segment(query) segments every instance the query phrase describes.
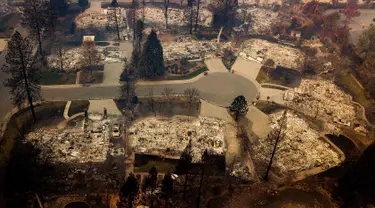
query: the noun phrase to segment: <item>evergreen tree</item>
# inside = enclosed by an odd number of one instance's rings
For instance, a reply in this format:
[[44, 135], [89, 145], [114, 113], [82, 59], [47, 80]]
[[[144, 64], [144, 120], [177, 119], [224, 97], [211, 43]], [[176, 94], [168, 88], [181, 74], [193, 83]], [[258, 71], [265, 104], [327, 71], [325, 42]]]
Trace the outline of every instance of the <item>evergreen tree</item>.
[[131, 63], [134, 67], [138, 68], [140, 59], [140, 55], [137, 49], [135, 48], [133, 48], [131, 59]]
[[117, 0], [112, 0], [111, 4], [108, 10], [107, 16], [108, 20], [108, 23], [110, 27], [114, 27], [115, 28], [118, 40], [121, 40], [120, 33], [120, 14], [119, 4], [118, 6]]
[[25, 0], [23, 12], [22, 23], [26, 25], [31, 35], [37, 40], [39, 48], [39, 53], [43, 58], [43, 50], [42, 46], [43, 36], [51, 30], [51, 27], [54, 27], [54, 21], [55, 15], [51, 11], [49, 2], [44, 0]]
[[120, 91], [121, 95], [120, 98], [125, 102], [127, 107], [130, 107], [130, 103], [131, 103], [135, 95], [135, 86], [137, 77], [136, 74], [136, 66], [132, 64], [133, 63], [127, 64], [125, 62], [124, 67], [123, 72], [122, 72], [120, 80], [123, 81], [122, 86], [121, 84]]
[[70, 28], [70, 33], [73, 34], [75, 33], [76, 29], [76, 23], [74, 22], [72, 22]]
[[188, 144], [183, 151], [179, 160], [176, 167], [176, 173], [179, 174], [183, 174], [185, 175], [184, 188], [183, 197], [186, 198], [186, 194], [188, 182], [188, 178], [189, 170], [191, 169], [192, 159], [192, 146], [191, 139]]
[[246, 115], [248, 111], [248, 105], [245, 97], [241, 95], [241, 96], [236, 97], [232, 103], [230, 107], [230, 111], [235, 113], [235, 120], [238, 120], [239, 116], [242, 115]]
[[214, 23], [216, 25], [220, 25], [222, 28], [231, 29], [233, 25], [238, 6], [238, 0], [216, 0], [213, 5], [214, 15], [215, 16]]
[[119, 207], [125, 207], [127, 206], [123, 204], [126, 202], [128, 203], [128, 208], [132, 208], [133, 206], [134, 199], [135, 199], [139, 192], [139, 186], [138, 182], [133, 173], [130, 173], [126, 181], [121, 188], [120, 196], [121, 200], [118, 206]]
[[208, 177], [206, 177], [205, 179], [206, 174], [207, 176], [209, 175], [209, 171], [212, 167], [212, 159], [210, 154], [206, 148], [203, 154], [202, 153], [201, 170], [200, 181], [199, 186], [197, 198], [196, 203], [196, 207], [199, 208], [201, 203], [201, 197], [204, 180], [207, 184]]
[[153, 193], [157, 187], [157, 175], [158, 173], [156, 168], [154, 167], [152, 167], [149, 172], [149, 175], [146, 179], [144, 184], [142, 188], [143, 193], [144, 192], [148, 189], [150, 189], [150, 196], [149, 194], [150, 202], [150, 208], [154, 207], [153, 206]]
[[50, 0], [51, 8], [55, 13], [61, 16], [65, 15], [69, 7], [69, 5], [67, 1], [68, 0]]
[[342, 195], [344, 199], [345, 203], [342, 207], [372, 207], [368, 204], [375, 204], [375, 189], [374, 191], [375, 183], [375, 146], [375, 142], [372, 142], [363, 152], [357, 160], [352, 164], [349, 163], [349, 169], [339, 181], [339, 187]]
[[143, 38], [143, 34], [144, 24], [142, 20], [138, 20], [136, 24], [135, 31], [135, 45], [136, 45], [135, 47], [139, 55], [142, 51], [141, 50], [141, 45]]
[[52, 38], [56, 37], [55, 36], [56, 29], [58, 26], [57, 18], [58, 16], [58, 11], [54, 9], [52, 4], [50, 0], [49, 7], [49, 9], [47, 15], [47, 24], [48, 30], [45, 31], [49, 34], [46, 35], [52, 35]]
[[83, 9], [82, 10], [88, 7], [89, 3], [89, 1], [87, 0], [78, 0], [78, 2], [79, 6]]
[[165, 207], [167, 208], [168, 206], [168, 200], [169, 198], [172, 194], [174, 190], [173, 189], [173, 184], [174, 182], [172, 178], [170, 173], [166, 173], [162, 181], [162, 188], [161, 193], [162, 191], [162, 197], [165, 198]]
[[156, 31], [152, 30], [145, 43], [143, 49], [142, 54], [139, 65], [140, 74], [142, 77], [146, 77], [159, 76], [163, 75], [165, 70], [163, 54], [163, 49], [161, 44], [157, 37]]
[[166, 29], [168, 29], [168, 20], [169, 10], [170, 4], [170, 0], [163, 0], [163, 11], [165, 19]]
[[195, 19], [195, 30], [196, 32], [198, 28], [199, 16], [200, 10], [200, 6], [201, 0], [196, 0], [197, 2], [196, 16]]
[[[133, 31], [133, 39], [136, 40], [136, 33], [138, 28], [137, 27], [137, 10], [139, 6], [138, 0], [132, 0], [131, 7], [130, 12], [129, 10], [130, 21], [132, 25]], [[136, 44], [136, 41], [135, 42]]]
[[35, 122], [36, 118], [34, 109], [33, 102], [40, 99], [40, 90], [39, 83], [40, 75], [38, 70], [33, 67], [33, 57], [32, 52], [33, 48], [27, 38], [23, 38], [19, 32], [15, 32], [8, 43], [8, 51], [6, 55], [6, 65], [3, 66], [2, 70], [6, 73], [10, 75], [10, 79], [9, 77], [4, 84], [5, 86], [10, 88], [10, 93], [12, 96], [12, 103], [19, 107], [27, 100], [29, 104], [32, 115]]
[[187, 7], [185, 11], [185, 18], [187, 19], [189, 28], [189, 33], [192, 34], [194, 25], [195, 14], [194, 3], [195, 5], [195, 0], [188, 0], [187, 3]]

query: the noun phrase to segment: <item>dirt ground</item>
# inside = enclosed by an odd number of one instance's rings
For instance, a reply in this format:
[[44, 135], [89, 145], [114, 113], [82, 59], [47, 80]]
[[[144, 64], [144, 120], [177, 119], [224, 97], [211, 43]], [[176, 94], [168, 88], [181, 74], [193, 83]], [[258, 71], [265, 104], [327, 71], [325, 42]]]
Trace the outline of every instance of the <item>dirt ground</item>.
[[208, 201], [207, 206], [209, 208], [214, 208], [218, 207], [225, 208], [255, 208], [259, 207], [266, 208], [297, 208], [331, 208], [335, 207], [328, 197], [318, 191], [314, 190], [306, 190], [298, 188], [287, 188], [279, 191], [275, 190], [271, 187], [266, 184], [255, 184], [250, 186], [244, 187], [235, 187], [233, 193], [217, 197], [212, 199]]

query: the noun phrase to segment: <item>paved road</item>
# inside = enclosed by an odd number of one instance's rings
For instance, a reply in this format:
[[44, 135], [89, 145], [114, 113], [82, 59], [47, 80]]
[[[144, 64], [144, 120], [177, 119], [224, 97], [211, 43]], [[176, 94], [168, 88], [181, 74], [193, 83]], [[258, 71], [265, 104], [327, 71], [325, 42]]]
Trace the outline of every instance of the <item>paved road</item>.
[[[235, 97], [239, 95], [243, 95], [250, 101], [254, 100], [258, 93], [257, 87], [249, 80], [239, 75], [228, 73], [212, 73], [192, 83], [178, 84], [171, 84], [167, 86], [173, 89], [175, 93], [182, 94], [185, 89], [191, 87], [199, 89], [201, 98], [210, 102], [223, 106], [229, 106]], [[93, 86], [89, 87], [53, 88], [42, 88], [42, 97], [46, 100], [72, 100], [107, 99], [119, 98], [119, 90], [118, 86]], [[150, 88], [153, 88], [154, 95], [160, 95], [166, 85], [138, 85], [136, 88], [136, 94], [139, 96], [148, 96]]]

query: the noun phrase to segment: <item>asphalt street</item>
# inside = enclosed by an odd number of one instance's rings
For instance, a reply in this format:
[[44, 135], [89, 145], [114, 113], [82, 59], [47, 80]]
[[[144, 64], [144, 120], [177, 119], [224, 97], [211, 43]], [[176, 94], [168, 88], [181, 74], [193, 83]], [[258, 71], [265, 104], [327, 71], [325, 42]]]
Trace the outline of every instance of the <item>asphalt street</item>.
[[[229, 106], [235, 97], [239, 95], [243, 95], [250, 101], [254, 100], [258, 94], [258, 90], [252, 82], [241, 76], [229, 73], [212, 73], [207, 76], [205, 76], [195, 82], [186, 84], [174, 84], [162, 85], [158, 84], [152, 85], [138, 85], [136, 88], [136, 92], [137, 96], [148, 96], [151, 87], [155, 96], [162, 95], [162, 91], [166, 86], [173, 89], [173, 92], [177, 94], [182, 94], [184, 90], [190, 87], [193, 88], [197, 88], [200, 92], [200, 97], [203, 99], [215, 104], [223, 106]], [[74, 100], [111, 99], [120, 97], [119, 86], [90, 86], [88, 87], [54, 88], [43, 88], [41, 93], [44, 100], [59, 100], [63, 101]]]

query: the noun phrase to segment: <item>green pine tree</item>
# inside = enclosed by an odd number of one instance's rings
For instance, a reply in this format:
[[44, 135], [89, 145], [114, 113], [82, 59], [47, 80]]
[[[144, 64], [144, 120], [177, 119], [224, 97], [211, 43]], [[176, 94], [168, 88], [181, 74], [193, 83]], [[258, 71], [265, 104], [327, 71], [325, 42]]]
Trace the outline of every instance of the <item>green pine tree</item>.
[[51, 13], [50, 5], [47, 1], [43, 0], [25, 0], [24, 4], [23, 11], [22, 23], [26, 25], [31, 35], [37, 40], [39, 48], [39, 53], [43, 58], [43, 52], [42, 43], [44, 35], [45, 35], [52, 30], [54, 30], [55, 24], [56, 15], [52, 12]]
[[147, 40], [144, 45], [139, 65], [140, 75], [147, 78], [148, 77], [159, 76], [163, 75], [165, 70], [163, 54], [163, 49], [155, 31], [153, 30], [152, 30], [147, 39]]
[[245, 97], [241, 95], [241, 96], [236, 97], [232, 103], [230, 107], [230, 111], [235, 113], [235, 120], [238, 120], [239, 116], [242, 115], [246, 115], [248, 111], [248, 105]]
[[15, 32], [8, 43], [8, 51], [6, 55], [6, 65], [3, 66], [2, 70], [11, 76], [5, 81], [4, 86], [9, 87], [10, 89], [10, 93], [12, 96], [12, 103], [19, 107], [27, 101], [28, 101], [32, 115], [35, 122], [36, 118], [33, 103], [33, 101], [40, 100], [40, 88], [39, 84], [40, 76], [39, 70], [35, 69], [33, 66], [33, 57], [32, 52], [33, 48], [27, 38], [23, 38], [19, 32]]

